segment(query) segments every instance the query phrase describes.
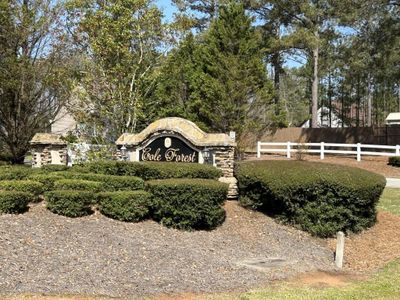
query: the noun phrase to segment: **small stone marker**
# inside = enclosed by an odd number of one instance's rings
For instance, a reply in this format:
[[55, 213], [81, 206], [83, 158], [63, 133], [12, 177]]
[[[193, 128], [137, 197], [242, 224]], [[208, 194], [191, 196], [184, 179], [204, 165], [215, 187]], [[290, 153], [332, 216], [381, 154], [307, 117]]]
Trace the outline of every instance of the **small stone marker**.
[[341, 268], [342, 268], [343, 264], [344, 248], [345, 236], [343, 232], [339, 231], [338, 233], [337, 231], [337, 240], [335, 258], [335, 263], [336, 267]]

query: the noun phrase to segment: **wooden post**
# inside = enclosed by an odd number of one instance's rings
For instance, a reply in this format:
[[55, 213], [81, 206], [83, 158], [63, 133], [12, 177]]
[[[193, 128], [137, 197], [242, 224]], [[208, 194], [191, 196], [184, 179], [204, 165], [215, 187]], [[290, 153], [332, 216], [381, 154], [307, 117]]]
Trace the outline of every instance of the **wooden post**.
[[357, 143], [357, 161], [360, 162], [361, 160], [361, 144], [359, 143]]
[[291, 151], [291, 147], [290, 143], [291, 145], [290, 141], [288, 142], [287, 143], [287, 158], [290, 159], [291, 158], [291, 154], [290, 149]]
[[261, 148], [261, 143], [259, 140], [257, 143], [257, 158], [260, 158], [261, 154], [261, 150], [260, 152]]
[[338, 233], [337, 231], [337, 240], [335, 258], [335, 263], [336, 267], [341, 268], [343, 267], [344, 246], [345, 241], [345, 237], [343, 232], [339, 231]]
[[400, 156], [400, 145], [396, 145], [396, 151], [395, 155], [398, 156]]

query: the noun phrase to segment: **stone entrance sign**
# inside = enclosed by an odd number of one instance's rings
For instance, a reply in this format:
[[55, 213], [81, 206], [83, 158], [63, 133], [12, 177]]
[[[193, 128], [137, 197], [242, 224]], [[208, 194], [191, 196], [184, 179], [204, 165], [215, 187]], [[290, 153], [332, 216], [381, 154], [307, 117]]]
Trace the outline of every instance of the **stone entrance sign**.
[[164, 136], [158, 137], [152, 141], [147, 145], [139, 150], [139, 161], [157, 161], [176, 162], [199, 163], [199, 151], [189, 146], [186, 142], [181, 139], [174, 136], [168, 136]]
[[[236, 146], [234, 134], [228, 135], [224, 133], [207, 133], [203, 131], [196, 125], [192, 122], [181, 118], [172, 117], [158, 120], [152, 123], [145, 129], [141, 132], [137, 134], [124, 134], [119, 137], [116, 143], [118, 149], [116, 155], [113, 151], [113, 158], [130, 161], [156, 161], [211, 164], [222, 171], [223, 175], [219, 180], [229, 184], [228, 198], [234, 198], [238, 197], [237, 190], [236, 180], [233, 174], [234, 164], [234, 150]], [[69, 153], [67, 144], [59, 134], [37, 133], [31, 141], [32, 153], [32, 167], [39, 167], [49, 164], [56, 164], [67, 165], [67, 160], [72, 164], [73, 155]]]
[[145, 129], [141, 132], [137, 134], [124, 134], [120, 136], [116, 142], [121, 159], [132, 161], [162, 161], [212, 164], [223, 172], [223, 176], [219, 180], [230, 184], [228, 198], [237, 198], [237, 192], [236, 180], [233, 175], [234, 161], [234, 151], [236, 143], [234, 138], [224, 133], [206, 133], [200, 129], [197, 125], [190, 121], [185, 119], [174, 117], [157, 120], [152, 123]]

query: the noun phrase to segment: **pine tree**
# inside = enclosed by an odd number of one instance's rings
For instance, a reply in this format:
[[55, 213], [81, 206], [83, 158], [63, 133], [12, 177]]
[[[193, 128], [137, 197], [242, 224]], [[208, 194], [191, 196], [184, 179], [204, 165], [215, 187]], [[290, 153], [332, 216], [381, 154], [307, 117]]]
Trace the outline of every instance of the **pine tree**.
[[[158, 89], [158, 99], [168, 99], [170, 109], [166, 109], [168, 116], [176, 112], [202, 125], [204, 129], [220, 132], [236, 131], [239, 140], [243, 132], [251, 129], [268, 126], [273, 122], [273, 90], [272, 85], [266, 74], [266, 67], [263, 61], [263, 54], [260, 49], [261, 36], [251, 27], [252, 19], [246, 15], [243, 5], [234, 3], [220, 7], [217, 19], [212, 22], [209, 30], [196, 38], [189, 36], [181, 45], [180, 49], [173, 51], [164, 72], [168, 73]], [[178, 99], [175, 103], [170, 95], [174, 95]], [[177, 105], [178, 109], [174, 111]]]

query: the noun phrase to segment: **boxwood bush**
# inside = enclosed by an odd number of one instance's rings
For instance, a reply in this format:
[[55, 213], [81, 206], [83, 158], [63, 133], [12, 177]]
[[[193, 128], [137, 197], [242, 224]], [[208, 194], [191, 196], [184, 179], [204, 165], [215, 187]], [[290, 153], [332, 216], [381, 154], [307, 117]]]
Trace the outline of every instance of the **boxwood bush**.
[[135, 162], [113, 161], [101, 161], [84, 164], [91, 172], [96, 173], [112, 175], [122, 175], [135, 176], [145, 179], [143, 180], [176, 178], [194, 178], [215, 179], [222, 176], [222, 172], [218, 169], [210, 165], [189, 163], [159, 162]]
[[195, 229], [212, 229], [223, 223], [225, 216], [225, 212], [222, 206], [227, 194], [227, 185], [223, 183], [213, 180], [201, 179], [166, 179], [164, 180], [155, 180], [146, 182], [146, 188], [152, 195], [152, 200], [153, 218], [166, 226], [175, 228], [188, 230]]
[[65, 216], [70, 217], [78, 217], [87, 215], [92, 213], [91, 206], [95, 200], [93, 192], [89, 191], [67, 190], [54, 190], [54, 191], [45, 192], [44, 196], [47, 203], [47, 208], [54, 213]]
[[26, 166], [25, 166], [5, 165], [7, 166], [0, 166], [0, 180], [19, 180], [27, 178], [29, 175], [38, 171], [36, 168], [36, 170], [30, 167]]
[[389, 159], [388, 164], [393, 166], [400, 167], [400, 156], [395, 156], [393, 157], [389, 157]]
[[37, 196], [43, 193], [43, 189], [44, 187], [42, 183], [36, 181], [28, 180], [6, 180], [8, 181], [2, 180], [4, 181], [0, 181], [0, 190], [11, 191], [27, 192]]
[[122, 221], [137, 222], [143, 220], [149, 216], [149, 212], [151, 195], [144, 191], [120, 191], [116, 192], [103, 192], [98, 195], [99, 207], [100, 212], [106, 216], [118, 220]]
[[235, 170], [239, 188], [239, 200], [242, 205], [263, 211], [287, 223], [293, 224], [314, 235], [321, 237], [329, 237], [334, 235], [337, 231], [356, 232], [373, 225], [376, 220], [376, 205], [387, 181], [383, 176], [356, 168], [328, 164], [297, 161], [258, 161], [256, 162], [243, 162], [238, 164]]
[[39, 182], [43, 184], [43, 189], [44, 191], [48, 191], [54, 189], [54, 184], [55, 182], [66, 178], [61, 174], [55, 173], [51, 173], [49, 174], [32, 174], [28, 176], [28, 179], [31, 180]]
[[0, 191], [0, 213], [21, 213], [27, 210], [29, 201], [31, 201], [34, 197], [31, 193], [18, 191]]
[[88, 191], [94, 193], [95, 193], [99, 192], [103, 190], [103, 184], [100, 182], [84, 180], [76, 179], [60, 179], [62, 180], [55, 181], [54, 184], [54, 189], [59, 190], [71, 190], [84, 191]]
[[44, 172], [48, 172], [65, 171], [69, 169], [70, 168], [66, 165], [55, 165], [49, 164], [41, 167], [41, 168]]
[[125, 176], [109, 175], [90, 173], [65, 172], [64, 172], [58, 172], [52, 174], [57, 174], [66, 178], [71, 179], [76, 179], [92, 181], [101, 182], [103, 187], [103, 191], [112, 191], [133, 190], [139, 190], [144, 188], [144, 182], [141, 178], [133, 176]]

